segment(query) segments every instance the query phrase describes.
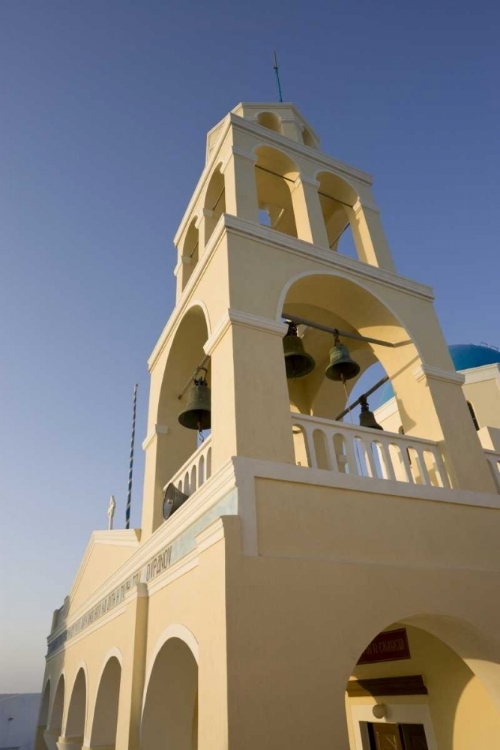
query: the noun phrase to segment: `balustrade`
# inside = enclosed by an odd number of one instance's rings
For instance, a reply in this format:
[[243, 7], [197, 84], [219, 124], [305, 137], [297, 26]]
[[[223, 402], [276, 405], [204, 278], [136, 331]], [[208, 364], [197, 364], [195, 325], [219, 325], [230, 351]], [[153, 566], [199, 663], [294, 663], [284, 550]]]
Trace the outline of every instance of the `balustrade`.
[[449, 488], [450, 484], [438, 443], [425, 439], [370, 429], [296, 413], [292, 413], [292, 424], [297, 464], [352, 475], [411, 483], [436, 487]]
[[210, 478], [212, 471], [211, 460], [212, 462], [211, 436], [208, 436], [197, 449], [175, 474], [167, 484], [164, 489], [171, 483], [186, 495], [190, 496], [206, 482]]

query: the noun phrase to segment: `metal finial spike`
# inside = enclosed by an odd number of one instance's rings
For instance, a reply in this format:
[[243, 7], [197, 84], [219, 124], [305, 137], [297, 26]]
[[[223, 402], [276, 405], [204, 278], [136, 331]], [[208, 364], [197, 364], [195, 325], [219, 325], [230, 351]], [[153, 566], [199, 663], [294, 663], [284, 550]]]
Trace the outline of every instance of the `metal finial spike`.
[[279, 101], [281, 104], [283, 101], [281, 86], [279, 72], [278, 60], [276, 51], [274, 51], [274, 63], [273, 67], [275, 72], [278, 91], [278, 95]]

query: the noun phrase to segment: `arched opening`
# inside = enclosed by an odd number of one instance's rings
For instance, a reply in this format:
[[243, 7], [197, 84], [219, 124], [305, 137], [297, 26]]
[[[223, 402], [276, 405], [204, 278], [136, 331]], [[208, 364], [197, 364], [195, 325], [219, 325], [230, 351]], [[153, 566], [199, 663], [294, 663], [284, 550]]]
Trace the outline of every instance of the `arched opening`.
[[[186, 466], [181, 476], [176, 476], [180, 469], [197, 450], [200, 438], [196, 429], [188, 429], [179, 423], [179, 414], [190, 408], [196, 389], [192, 381], [196, 369], [205, 358], [204, 345], [208, 337], [208, 330], [204, 310], [199, 306], [193, 306], [185, 314], [175, 334], [168, 356], [163, 376], [156, 420], [159, 425], [168, 425], [168, 434], [158, 458], [158, 478], [162, 488], [172, 481], [184, 491], [184, 483], [189, 489], [188, 494], [192, 494], [190, 481], [185, 482], [185, 473], [191, 474], [193, 466]], [[210, 387], [210, 361], [204, 363], [207, 370], [206, 379]], [[203, 436], [208, 451], [210, 431], [205, 430]], [[204, 479], [208, 478], [206, 463], [209, 457], [205, 454], [204, 461]], [[198, 480], [193, 486], [199, 486]]]
[[476, 431], [480, 430], [480, 426], [476, 416], [474, 408], [471, 402], [467, 400], [467, 405]]
[[[283, 318], [295, 317], [350, 334], [355, 338], [340, 335], [341, 343], [348, 348], [350, 358], [359, 365], [360, 373], [345, 383], [329, 379], [326, 375], [334, 342], [333, 334], [304, 324], [297, 327], [306, 352], [314, 358], [315, 368], [309, 375], [287, 381], [291, 410], [304, 415], [302, 421], [294, 415], [295, 425], [296, 461], [302, 465], [306, 454], [311, 460], [310, 466], [371, 477], [439, 487], [449, 487], [449, 479], [440, 449], [431, 443], [433, 436], [428, 434], [429, 414], [438, 426], [434, 403], [416, 380], [414, 373], [421, 360], [418, 350], [404, 326], [380, 299], [363, 287], [341, 276], [333, 274], [313, 274], [304, 276], [291, 285], [285, 297], [282, 312]], [[345, 410], [384, 376], [388, 376], [395, 393], [394, 414], [382, 430], [361, 423], [359, 407], [351, 415]], [[314, 430], [323, 431], [325, 445], [317, 452], [318, 435], [313, 439]], [[375, 393], [369, 396], [368, 405], [373, 415], [377, 402]], [[428, 445], [412, 439], [413, 435], [428, 440]], [[397, 432], [402, 424], [404, 433]], [[303, 446], [304, 438], [307, 443], [305, 452]]]
[[182, 289], [184, 289], [198, 262], [199, 258], [199, 232], [196, 226], [196, 219], [193, 219], [187, 231], [181, 252], [183, 267]]
[[44, 738], [44, 734], [47, 729], [50, 699], [50, 688], [51, 682], [49, 677], [46, 683], [42, 696], [39, 713], [35, 741], [35, 750], [46, 750], [46, 746]]
[[316, 177], [319, 182], [318, 192], [324, 221], [326, 227], [329, 247], [334, 250], [358, 259], [359, 255], [356, 250], [353, 237], [349, 227], [352, 217], [352, 209], [358, 198], [356, 192], [349, 184], [333, 173], [325, 172], [320, 172]]
[[271, 112], [260, 112], [257, 118], [258, 124], [275, 132], [280, 133], [282, 132], [281, 127], [281, 122], [279, 117], [275, 114]]
[[312, 148], [317, 148], [317, 144], [314, 138], [309, 130], [305, 127], [304, 126], [302, 133], [302, 137], [304, 145], [305, 145]]
[[297, 166], [286, 156], [273, 148], [263, 146], [256, 149], [257, 161], [255, 167], [256, 182], [259, 213], [261, 223], [270, 227], [275, 230], [293, 237], [297, 237], [297, 231], [291, 191], [294, 183], [299, 173]]
[[[406, 621], [393, 623], [375, 636], [360, 655], [347, 684], [346, 697], [346, 713], [351, 750], [373, 750], [387, 747], [396, 750], [467, 750], [478, 747], [488, 750], [498, 747], [500, 739], [500, 713], [485, 685], [456, 650], [448, 643], [426, 629], [419, 627], [410, 619]], [[460, 623], [452, 618], [435, 618], [449, 621], [448, 626], [457, 633], [460, 629]]]
[[85, 731], [87, 692], [86, 678], [83, 668], [79, 669], [73, 688], [69, 705], [68, 713], [65, 730], [65, 736], [72, 739], [75, 744], [83, 744], [83, 739]]
[[141, 735], [142, 750], [164, 750], [164, 748], [174, 748], [178, 750], [196, 750], [198, 746], [198, 667], [195, 657], [184, 641], [174, 637], [166, 641], [156, 657], [147, 688], [142, 720]]
[[91, 748], [105, 746], [110, 749], [115, 746], [116, 740], [121, 676], [121, 665], [116, 657], [111, 657], [108, 661], [103, 672], [99, 685], [93, 719], [91, 737]]
[[65, 680], [64, 675], [61, 675], [58, 682], [50, 716], [48, 727], [50, 734], [57, 738], [62, 734], [62, 723], [64, 710], [65, 694]]
[[214, 171], [210, 179], [206, 193], [204, 206], [205, 226], [205, 247], [208, 242], [221, 216], [226, 211], [225, 190], [225, 185], [224, 178], [219, 165]]

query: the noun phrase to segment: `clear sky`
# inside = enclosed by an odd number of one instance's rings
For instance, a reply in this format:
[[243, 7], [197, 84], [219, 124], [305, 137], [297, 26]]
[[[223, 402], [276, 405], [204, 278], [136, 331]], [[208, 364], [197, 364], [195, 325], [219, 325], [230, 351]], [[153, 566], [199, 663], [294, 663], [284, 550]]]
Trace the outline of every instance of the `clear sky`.
[[3, 0], [0, 4], [0, 333], [0, 506], [0, 692], [40, 690], [45, 644], [53, 609], [63, 603], [92, 530], [105, 527], [109, 493], [117, 495], [117, 526], [123, 526], [133, 383], [140, 383], [132, 525], [139, 526], [148, 379], [146, 360], [173, 306], [175, 256], [172, 238], [203, 166], [206, 132], [240, 101], [276, 100], [271, 51], [279, 51], [284, 99], [294, 101], [320, 135], [324, 151], [374, 174], [374, 191], [399, 273], [434, 286], [437, 308], [448, 342], [499, 344], [498, 166], [500, 150], [499, 51], [500, 5], [496, 2], [365, 0], [349, 3], [330, 0], [170, 1], [162, 0]]

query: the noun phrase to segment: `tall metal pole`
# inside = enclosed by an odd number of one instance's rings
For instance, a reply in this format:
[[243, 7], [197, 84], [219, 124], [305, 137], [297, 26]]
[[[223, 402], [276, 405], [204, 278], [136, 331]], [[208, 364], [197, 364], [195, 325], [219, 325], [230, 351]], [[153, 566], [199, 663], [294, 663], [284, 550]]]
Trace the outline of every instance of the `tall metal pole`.
[[134, 389], [133, 396], [133, 411], [132, 428], [130, 454], [129, 468], [128, 483], [127, 498], [126, 511], [126, 519], [125, 528], [130, 529], [130, 514], [131, 508], [132, 486], [133, 468], [134, 450], [135, 436], [136, 414], [137, 395], [138, 385], [136, 382]]
[[279, 101], [281, 103], [283, 102], [281, 86], [279, 74], [279, 71], [277, 55], [276, 51], [274, 51], [274, 65], [273, 67], [275, 71], [276, 78], [278, 91]]

